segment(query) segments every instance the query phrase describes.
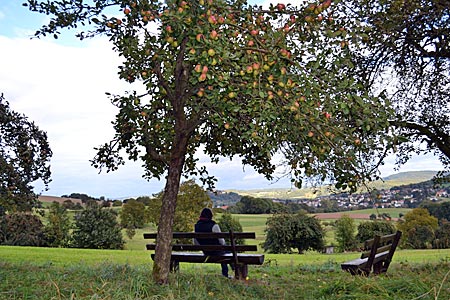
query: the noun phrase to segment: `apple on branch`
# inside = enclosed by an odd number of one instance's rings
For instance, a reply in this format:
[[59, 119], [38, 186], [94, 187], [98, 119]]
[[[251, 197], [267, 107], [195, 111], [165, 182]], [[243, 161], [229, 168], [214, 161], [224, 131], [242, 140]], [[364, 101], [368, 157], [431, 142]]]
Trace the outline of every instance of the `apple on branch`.
[[282, 11], [286, 8], [285, 4], [281, 3], [278, 3], [277, 6], [278, 11]]

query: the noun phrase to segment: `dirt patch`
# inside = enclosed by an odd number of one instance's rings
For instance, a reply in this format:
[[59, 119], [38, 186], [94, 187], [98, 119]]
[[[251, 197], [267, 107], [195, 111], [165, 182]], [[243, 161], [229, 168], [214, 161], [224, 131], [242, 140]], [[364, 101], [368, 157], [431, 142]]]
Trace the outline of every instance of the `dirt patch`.
[[53, 202], [57, 202], [61, 204], [68, 200], [75, 204], [77, 203], [82, 204], [82, 203], [81, 199], [70, 198], [51, 196], [39, 196], [38, 199], [39, 201], [44, 202], [48, 202], [52, 203]]
[[346, 215], [354, 219], [365, 219], [369, 220], [370, 219], [370, 215], [368, 214], [349, 214], [344, 212], [341, 212], [337, 213], [318, 213], [314, 215], [319, 219], [337, 219], [341, 218], [342, 215]]

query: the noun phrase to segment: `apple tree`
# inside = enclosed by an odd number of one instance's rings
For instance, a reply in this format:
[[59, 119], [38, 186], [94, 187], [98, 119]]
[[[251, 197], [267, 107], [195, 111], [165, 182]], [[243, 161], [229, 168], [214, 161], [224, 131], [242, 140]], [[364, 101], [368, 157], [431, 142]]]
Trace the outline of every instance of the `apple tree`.
[[81, 28], [77, 35], [80, 39], [102, 35], [108, 36], [113, 48], [124, 59], [118, 70], [119, 77], [131, 83], [141, 83], [143, 91], [130, 91], [123, 95], [110, 95], [111, 101], [119, 110], [114, 121], [115, 135], [111, 141], [99, 147], [93, 165], [113, 172], [127, 159], [142, 161], [145, 178], [165, 178], [153, 275], [156, 282], [167, 283], [171, 251], [172, 229], [181, 177], [198, 178], [210, 187], [216, 182], [194, 154], [202, 150], [215, 164], [222, 158], [240, 157], [243, 164], [252, 166], [271, 181], [278, 166], [282, 166], [282, 173], [299, 187], [306, 177], [334, 183], [337, 188], [354, 190], [361, 183], [376, 176], [376, 170], [391, 143], [388, 130], [389, 104], [367, 93], [353, 73], [353, 65], [349, 49], [359, 45], [358, 31], [347, 31], [345, 21], [332, 17], [333, 5], [330, 0], [302, 6], [279, 4], [265, 8], [248, 5], [245, 0], [96, 0], [68, 0], [50, 1], [28, 0], [27, 4], [30, 10], [49, 15], [51, 21], [36, 32], [37, 37], [48, 35], [58, 36], [63, 28]]
[[49, 162], [52, 155], [47, 139], [47, 134], [25, 116], [12, 110], [2, 94], [0, 94], [0, 208], [8, 212], [23, 211], [31, 211], [32, 208], [37, 206], [37, 195], [34, 193], [32, 184], [40, 179], [46, 187], [50, 181], [50, 167]]

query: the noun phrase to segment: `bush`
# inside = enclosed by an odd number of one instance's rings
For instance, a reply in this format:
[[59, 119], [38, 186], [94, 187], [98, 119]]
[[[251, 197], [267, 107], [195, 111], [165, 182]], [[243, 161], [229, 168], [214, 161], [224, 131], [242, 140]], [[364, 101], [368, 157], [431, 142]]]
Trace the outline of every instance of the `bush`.
[[356, 240], [355, 235], [356, 227], [353, 219], [347, 215], [342, 215], [342, 217], [336, 221], [336, 229], [335, 236], [338, 246], [338, 250], [341, 251], [354, 250], [356, 247]]
[[48, 223], [45, 227], [45, 237], [49, 246], [54, 247], [65, 247], [69, 245], [70, 239], [70, 234], [71, 222], [66, 209], [65, 203], [62, 205], [56, 202], [55, 202], [50, 206], [48, 218]]
[[275, 215], [267, 220], [266, 225], [266, 239], [262, 246], [264, 250], [273, 253], [292, 253], [292, 249], [297, 249], [300, 254], [307, 250], [311, 249], [321, 251], [324, 245], [324, 233], [319, 220], [314, 217], [311, 217], [303, 213], [293, 215], [291, 214], [281, 214]]
[[450, 222], [446, 221], [443, 221], [442, 223], [436, 231], [435, 234], [435, 238], [436, 238], [433, 244], [434, 248], [441, 249], [450, 248]]
[[78, 248], [105, 249], [123, 249], [124, 241], [121, 232], [121, 228], [117, 220], [117, 214], [115, 211], [108, 209], [103, 209], [97, 205], [90, 204], [86, 209], [75, 216], [75, 228], [73, 234], [73, 247]]
[[121, 227], [126, 228], [135, 229], [138, 228], [143, 228], [148, 218], [146, 216], [144, 203], [138, 201], [131, 199], [122, 205], [122, 210], [120, 216]]
[[39, 217], [30, 213], [18, 212], [5, 215], [0, 219], [0, 244], [4, 245], [23, 246], [45, 246], [44, 227]]
[[380, 236], [394, 233], [397, 231], [396, 230], [395, 226], [391, 223], [387, 221], [364, 221], [366, 222], [361, 222], [358, 226], [358, 232], [356, 236], [357, 241], [361, 243], [362, 243], [367, 240], [371, 239], [376, 235], [380, 235]]
[[[236, 232], [243, 232], [242, 226], [241, 225], [237, 219], [232, 217], [233, 216], [229, 213], [225, 213], [221, 215], [221, 216], [217, 221], [218, 224], [222, 232], [227, 232], [231, 231]], [[236, 239], [236, 244], [244, 244], [244, 240], [242, 239]], [[230, 240], [226, 239], [227, 244], [230, 244]]]

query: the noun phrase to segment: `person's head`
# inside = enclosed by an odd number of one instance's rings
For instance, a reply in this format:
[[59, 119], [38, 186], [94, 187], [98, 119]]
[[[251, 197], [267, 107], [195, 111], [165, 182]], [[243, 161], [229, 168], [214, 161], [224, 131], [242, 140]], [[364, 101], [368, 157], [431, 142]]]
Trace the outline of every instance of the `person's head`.
[[202, 219], [206, 219], [211, 220], [213, 218], [213, 214], [211, 209], [209, 208], [205, 208], [201, 211], [200, 218]]

